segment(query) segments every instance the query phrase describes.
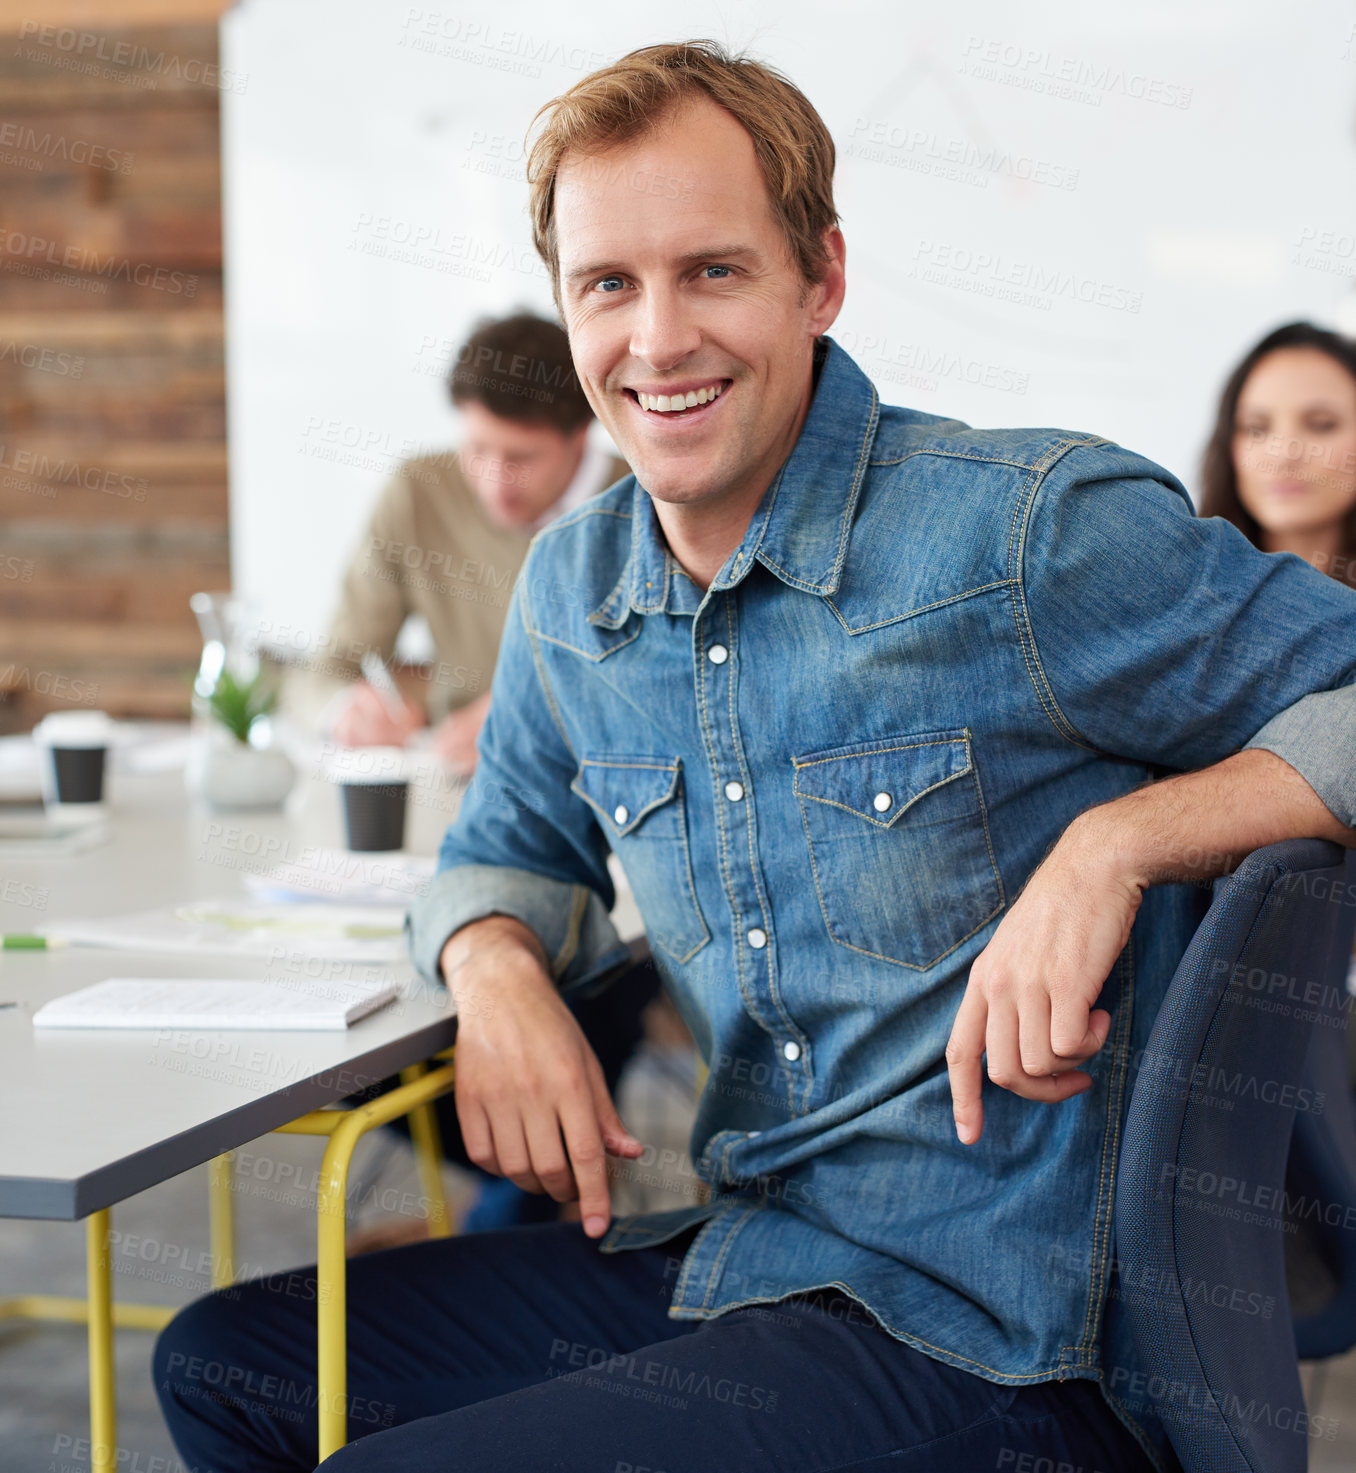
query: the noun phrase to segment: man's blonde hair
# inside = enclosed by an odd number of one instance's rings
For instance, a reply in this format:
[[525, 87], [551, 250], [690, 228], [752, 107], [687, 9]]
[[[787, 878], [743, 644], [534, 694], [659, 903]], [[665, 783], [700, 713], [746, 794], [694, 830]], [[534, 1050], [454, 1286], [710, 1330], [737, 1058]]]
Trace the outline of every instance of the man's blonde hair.
[[589, 75], [538, 110], [528, 131], [543, 123], [530, 148], [527, 165], [534, 244], [550, 273], [556, 304], [560, 307], [559, 258], [554, 205], [556, 178], [566, 153], [595, 154], [619, 143], [634, 141], [685, 103], [705, 95], [734, 116], [749, 134], [774, 212], [796, 264], [807, 285], [818, 282], [829, 259], [823, 236], [838, 220], [831, 193], [836, 151], [826, 126], [806, 97], [779, 71], [706, 39], [644, 47]]

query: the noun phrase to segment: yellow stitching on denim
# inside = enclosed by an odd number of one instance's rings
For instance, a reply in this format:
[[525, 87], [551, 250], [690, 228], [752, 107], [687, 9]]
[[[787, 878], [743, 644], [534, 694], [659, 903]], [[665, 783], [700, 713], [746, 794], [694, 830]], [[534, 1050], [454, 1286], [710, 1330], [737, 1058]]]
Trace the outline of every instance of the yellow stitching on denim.
[[[588, 766], [674, 773], [674, 781], [666, 791], [639, 810], [624, 826], [617, 825], [612, 815], [578, 785], [578, 776], [569, 783], [569, 788], [580, 796], [616, 830], [619, 837], [628, 834], [636, 828], [643, 817], [654, 809], [676, 798], [680, 763], [668, 764], [657, 764], [618, 762], [584, 758], [579, 765], [581, 769]], [[693, 905], [693, 911], [701, 926], [703, 936], [683, 954], [679, 955], [661, 941], [664, 950], [679, 963], [685, 963], [711, 939], [698, 903], [692, 876], [690, 846], [687, 835], [685, 804], [679, 807], [683, 818], [683, 841], [690, 894]]]
[[569, 783], [569, 788], [588, 803], [597, 812], [604, 817], [620, 836], [631, 832], [645, 815], [672, 799], [674, 795], [673, 784], [666, 792], [655, 798], [634, 814], [626, 824], [617, 824], [614, 815], [599, 803], [578, 784], [578, 776]]
[[[849, 541], [848, 530], [849, 517], [860, 493], [861, 479], [868, 446], [874, 438], [875, 430], [879, 415], [878, 397], [874, 385], [869, 385], [871, 392], [871, 407], [853, 471], [848, 494], [845, 498], [840, 521], [837, 554], [827, 576], [813, 583], [790, 574], [762, 550], [762, 542], [776, 496], [775, 490], [753, 554], [790, 584], [808, 592], [817, 592], [833, 581], [835, 575], [841, 568]], [[779, 489], [781, 477], [779, 472], [777, 484]]]
[[685, 963], [711, 940], [711, 935], [698, 901], [692, 867], [691, 846], [688, 834], [686, 818], [686, 805], [684, 800], [681, 811], [683, 823], [683, 850], [687, 875], [688, 887], [694, 914], [700, 923], [702, 931], [702, 938], [682, 956], [676, 959], [681, 963]]
[[[998, 887], [999, 904], [996, 910], [987, 918], [984, 924], [995, 914], [1003, 909], [1006, 903], [1005, 890], [994, 852], [987, 817], [987, 804], [982, 791], [982, 782], [971, 756], [971, 765], [974, 770], [975, 782], [979, 793], [981, 818], [992, 869]], [[969, 736], [969, 729], [967, 728], [967, 739]]]
[[[927, 742], [901, 743], [896, 745], [871, 748], [861, 751], [841, 752], [836, 755], [824, 756], [808, 756], [804, 758], [791, 757], [792, 762], [797, 769], [860, 756], [876, 755], [883, 752], [912, 750], [928, 746], [949, 745], [961, 742], [968, 742], [968, 737], [959, 735], [954, 737], [940, 737], [936, 740]], [[962, 731], [969, 729], [956, 729]]]
[[850, 635], [855, 635], [873, 631], [997, 589], [1004, 588], [1014, 581], [1010, 578], [1000, 580], [965, 591], [869, 624], [855, 627], [849, 625], [831, 595], [825, 595], [824, 600]]
[[732, 1224], [712, 1266], [700, 1308], [705, 1309], [709, 1308], [711, 1295], [715, 1292], [719, 1276], [737, 1235], [751, 1219], [754, 1213], [762, 1209], [750, 1207], [736, 1217]]
[[845, 948], [890, 964], [917, 971], [927, 970], [948, 956], [985, 926], [1002, 910], [1005, 903], [1005, 894], [990, 841], [982, 790], [980, 791], [981, 813], [995, 883], [998, 889], [1000, 903], [974, 927], [939, 955], [922, 964], [911, 963], [860, 947], [840, 937], [834, 930], [829, 914], [819, 875], [813, 840], [810, 831], [804, 795], [797, 794], [811, 860], [813, 878], [827, 932], [835, 943]]
[[[1021, 579], [1016, 577], [1013, 588], [1014, 614], [1024, 660], [1039, 701], [1049, 720], [1068, 740], [1076, 740], [1076, 734], [1059, 709], [1037, 658], [1034, 670], [1032, 661], [1036, 651]], [[1022, 526], [1021, 547], [1024, 553], [1026, 528], [1045, 473], [1054, 462], [1056, 450], [1061, 453], [1073, 447], [1074, 441], [1055, 443], [1032, 469], [1014, 504], [1013, 521], [1009, 532], [1008, 559], [1009, 575], [1013, 572], [1014, 543], [1018, 538], [1018, 523]], [[1016, 612], [1019, 603], [1021, 611], [1020, 616]]]
[[553, 722], [572, 761], [578, 760], [571, 744], [542, 660], [537, 647], [537, 636], [528, 618], [527, 594], [525, 586], [519, 602], [519, 614], [529, 645], [529, 650], [541, 689]]
[[[1087, 1354], [1092, 1342], [1093, 1326], [1100, 1314], [1096, 1284], [1100, 1278], [1103, 1249], [1103, 1205], [1109, 1192], [1114, 1206], [1115, 1183], [1114, 1170], [1108, 1186], [1108, 1151], [1119, 1132], [1118, 1106], [1119, 1094], [1114, 1102], [1110, 1097], [1118, 1072], [1123, 1046], [1127, 1042], [1131, 1024], [1131, 1011], [1123, 1006], [1127, 985], [1132, 993], [1132, 973], [1127, 972], [1126, 963], [1122, 960], [1122, 997], [1118, 1001], [1121, 1011], [1116, 1030], [1117, 1036], [1112, 1048], [1113, 1064], [1108, 1080], [1108, 1115], [1104, 1126], [1094, 1224], [1094, 1243], [1090, 1267], [1088, 1302], [1079, 1342], [1071, 1348], [1076, 1355]], [[1112, 1213], [1107, 1214], [1107, 1228], [1109, 1232]]]
[[[735, 1213], [733, 1203], [722, 1206], [713, 1216], [706, 1219], [684, 1257], [682, 1269], [674, 1293], [672, 1302], [676, 1305], [678, 1301], [687, 1291], [687, 1281], [693, 1276], [698, 1255], [696, 1251], [703, 1238], [714, 1235], [717, 1224], [722, 1224]], [[718, 1254], [717, 1262], [728, 1249], [730, 1237], [739, 1225], [737, 1220], [727, 1231], [727, 1237]], [[710, 1284], [698, 1309], [704, 1309], [710, 1293]], [[756, 1209], [750, 1208], [744, 1211], [744, 1217]]]
[[835, 559], [828, 572], [812, 582], [798, 577], [790, 573], [762, 550], [763, 533], [767, 524], [766, 520], [754, 550], [756, 556], [788, 583], [804, 591], [819, 594], [830, 584], [834, 582], [844, 562], [850, 538], [850, 515], [859, 498], [863, 473], [868, 445], [873, 441], [879, 414], [878, 396], [871, 384], [871, 407], [847, 494], [844, 498], [840, 520]]
[[[1024, 580], [1019, 576], [1014, 592], [1014, 610], [1023, 656], [1039, 701], [1057, 731], [1073, 744], [1093, 751], [1098, 750], [1082, 738], [1060, 709], [1040, 660], [1025, 594]], [[1009, 538], [1009, 572], [1013, 567], [1013, 543], [1017, 533], [1018, 516], [1025, 500], [1025, 515], [1021, 517], [1019, 561], [1024, 561], [1026, 534], [1045, 475], [1056, 460], [1076, 446], [1109, 442], [1092, 440], [1062, 442], [1051, 447], [1049, 464], [1033, 468], [1032, 478], [1018, 499]], [[1015, 611], [1020, 602], [1020, 617]]]
[[919, 447], [896, 458], [870, 461], [871, 466], [882, 467], [902, 464], [909, 459], [921, 456], [934, 456], [945, 459], [962, 460], [980, 464], [1005, 465], [1028, 473], [1033, 467], [1029, 462], [1012, 460], [1004, 457], [962, 453], [933, 447]]
[[[780, 1302], [795, 1295], [812, 1293], [822, 1289], [839, 1289], [859, 1304], [894, 1338], [937, 1352], [943, 1357], [977, 1367], [1001, 1379], [1001, 1384], [1017, 1384], [1062, 1378], [1051, 1376], [1050, 1371], [1062, 1369], [1057, 1364], [1040, 1371], [1029, 1373], [1010, 1373], [941, 1347], [891, 1325], [876, 1311], [871, 1308], [858, 1292], [841, 1279], [791, 1289], [779, 1295], [758, 1296], [734, 1302], [721, 1308], [722, 1314], [755, 1304]], [[697, 1310], [682, 1309], [670, 1315], [676, 1318], [714, 1317], [701, 1314], [704, 1304]]]
[[[883, 829], [892, 827], [896, 820], [923, 797], [934, 790], [974, 771], [972, 760], [965, 768], [942, 779], [917, 793], [889, 820], [880, 819], [841, 802], [801, 790], [798, 785], [798, 767], [796, 784], [792, 784], [797, 796], [811, 799], [824, 805], [837, 807], [869, 821], [873, 826]], [[847, 759], [829, 759], [834, 760], [851, 760]]]
[[729, 1206], [717, 1209], [715, 1213], [704, 1220], [701, 1227], [685, 1253], [671, 1303], [675, 1306], [687, 1291], [687, 1281], [693, 1274], [697, 1255], [697, 1249], [703, 1238], [714, 1231], [716, 1225], [729, 1215]]
[[573, 959], [577, 951], [581, 926], [591, 892], [584, 885], [574, 885], [571, 908], [564, 940], [551, 963], [551, 977], [557, 981]]
[[612, 508], [599, 506], [584, 506], [538, 530], [532, 540], [543, 539], [577, 523], [585, 517], [598, 516], [610, 516], [620, 520], [630, 521], [632, 517], [632, 511], [620, 511]]
[[[1126, 1054], [1132, 1022], [1132, 1008], [1125, 1006], [1128, 992], [1131, 1003], [1133, 995], [1132, 973], [1126, 962], [1122, 961], [1122, 995], [1118, 1002], [1121, 1014], [1113, 1047], [1113, 1064], [1108, 1083], [1107, 1119], [1104, 1126], [1094, 1230], [1093, 1262], [1090, 1266], [1089, 1299], [1080, 1349], [1090, 1348], [1100, 1314], [1100, 1298], [1094, 1290], [1101, 1275], [1114, 1212], [1115, 1184], [1114, 1149], [1119, 1137], [1119, 1085], [1123, 1084], [1120, 1066]], [[1103, 1202], [1109, 1202], [1109, 1206], [1103, 1222]]]
[[[1115, 1185], [1117, 1175], [1121, 1114], [1121, 1102], [1129, 1072], [1129, 1045], [1132, 1028], [1134, 991], [1133, 934], [1126, 946], [1121, 1004], [1123, 1019], [1112, 1072], [1115, 1079], [1115, 1098], [1109, 1102], [1109, 1124], [1111, 1128], [1109, 1151], [1111, 1162], [1109, 1198], [1105, 1228], [1102, 1234], [1102, 1261], [1111, 1242], [1114, 1213]], [[1104, 1296], [1097, 1296], [1095, 1311], [1087, 1341], [1090, 1351], [1099, 1333]], [[1097, 1279], [1101, 1277], [1102, 1263], [1096, 1269]], [[1104, 1155], [1108, 1154], [1108, 1146], [1104, 1144]], [[1099, 1196], [1099, 1217], [1101, 1209]]]
[[537, 638], [568, 650], [596, 664], [624, 647], [635, 640], [641, 631], [639, 626], [635, 633], [613, 645], [600, 653], [592, 653], [570, 643], [566, 640], [549, 635], [541, 631], [534, 631]]
[[829, 581], [834, 581], [842, 566], [850, 538], [849, 529], [850, 514], [859, 499], [869, 444], [873, 442], [879, 418], [879, 403], [874, 384], [870, 384], [871, 402], [867, 425], [864, 431], [848, 494], [845, 499], [840, 523], [838, 553], [829, 575]]
[[870, 464], [877, 466], [897, 465], [917, 455], [935, 455], [941, 458], [964, 460], [985, 464], [1003, 464], [1027, 472], [1040, 468], [1041, 462], [1060, 446], [1090, 446], [1112, 443], [1101, 436], [1090, 436], [1079, 439], [1067, 437], [1056, 441], [1041, 454], [1035, 462], [1010, 460], [1004, 457], [966, 453], [933, 446], [926, 446], [911, 450], [898, 458], [886, 460], [873, 460]]
[[581, 760], [581, 766], [615, 767], [631, 770], [644, 770], [678, 772], [679, 768], [677, 760], [672, 763], [652, 763], [613, 761], [609, 759], [600, 758], [592, 759], [586, 757]]

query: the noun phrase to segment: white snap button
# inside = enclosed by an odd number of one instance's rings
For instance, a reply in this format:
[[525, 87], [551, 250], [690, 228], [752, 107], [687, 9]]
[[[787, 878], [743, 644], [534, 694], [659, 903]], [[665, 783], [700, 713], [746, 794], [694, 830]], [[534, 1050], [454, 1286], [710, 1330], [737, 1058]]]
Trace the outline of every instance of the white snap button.
[[725, 663], [729, 656], [728, 648], [718, 643], [710, 646], [707, 653], [708, 659], [714, 664], [719, 665]]
[[756, 927], [749, 930], [747, 934], [747, 940], [750, 946], [754, 949], [761, 949], [767, 945], [767, 938], [765, 931]]
[[893, 805], [893, 800], [891, 795], [887, 792], [882, 791], [876, 794], [873, 800], [873, 807], [879, 814], [888, 811]]
[[618, 805], [614, 811], [614, 819], [618, 826], [624, 826], [630, 817], [628, 808], [624, 805]]
[[744, 795], [744, 789], [741, 783], [737, 781], [730, 781], [724, 785], [724, 794], [729, 801], [736, 802], [741, 800]]
[[793, 1040], [785, 1043], [782, 1050], [785, 1059], [790, 1062], [796, 1062], [801, 1056], [801, 1046]]

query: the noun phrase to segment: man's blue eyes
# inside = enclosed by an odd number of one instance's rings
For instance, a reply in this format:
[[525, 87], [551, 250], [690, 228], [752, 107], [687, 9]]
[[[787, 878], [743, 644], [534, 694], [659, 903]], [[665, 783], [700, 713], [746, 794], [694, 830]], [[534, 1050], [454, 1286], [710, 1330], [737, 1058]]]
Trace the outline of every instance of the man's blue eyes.
[[[601, 291], [605, 294], [614, 294], [609, 284], [614, 284], [618, 287], [624, 284], [623, 279], [617, 276], [609, 276], [598, 280], [595, 284], [595, 290]], [[717, 272], [723, 275], [713, 279], [722, 279], [730, 274], [732, 268], [721, 265], [713, 265], [701, 269], [705, 272]]]

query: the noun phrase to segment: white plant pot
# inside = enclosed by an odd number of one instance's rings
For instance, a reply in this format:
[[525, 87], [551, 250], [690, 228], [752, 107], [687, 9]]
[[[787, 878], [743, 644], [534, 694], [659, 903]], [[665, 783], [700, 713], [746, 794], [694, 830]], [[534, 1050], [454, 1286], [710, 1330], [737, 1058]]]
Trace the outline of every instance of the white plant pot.
[[215, 809], [275, 808], [280, 807], [293, 786], [296, 775], [294, 765], [284, 752], [276, 748], [258, 748], [241, 743], [226, 733], [213, 732], [204, 755], [199, 781], [201, 796]]

